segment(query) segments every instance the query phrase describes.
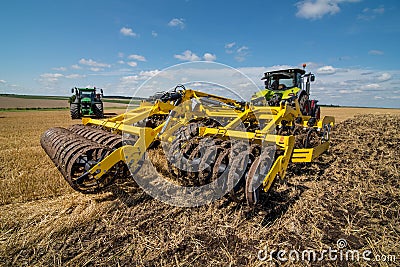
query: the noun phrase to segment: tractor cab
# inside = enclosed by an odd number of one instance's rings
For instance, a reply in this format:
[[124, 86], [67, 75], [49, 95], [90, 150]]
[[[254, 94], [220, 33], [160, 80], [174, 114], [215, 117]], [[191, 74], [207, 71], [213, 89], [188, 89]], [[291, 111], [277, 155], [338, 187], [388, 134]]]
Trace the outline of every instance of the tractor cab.
[[265, 88], [265, 89], [274, 90], [285, 90], [295, 88], [300, 88], [301, 90], [302, 84], [302, 77], [305, 73], [305, 71], [301, 69], [286, 69], [288, 70], [283, 70], [268, 72], [266, 72], [264, 77], [261, 79], [264, 80]]

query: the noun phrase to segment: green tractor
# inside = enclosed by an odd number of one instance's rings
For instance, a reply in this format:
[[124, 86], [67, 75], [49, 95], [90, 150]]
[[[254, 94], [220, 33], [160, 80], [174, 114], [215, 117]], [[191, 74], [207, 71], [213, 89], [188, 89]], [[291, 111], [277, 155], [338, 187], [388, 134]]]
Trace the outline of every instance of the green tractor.
[[103, 95], [103, 91], [101, 88], [99, 93], [96, 92], [96, 87], [92, 88], [80, 88], [74, 87], [71, 91], [74, 95], [70, 99], [70, 113], [72, 119], [79, 119], [83, 116], [93, 116], [97, 118], [103, 118], [104, 116], [103, 107], [103, 103], [101, 99]]
[[[311, 73], [307, 73], [304, 69], [294, 68], [296, 69], [286, 69], [266, 72], [261, 80], [265, 80], [265, 89], [253, 94], [251, 102], [255, 105], [263, 105], [267, 104], [270, 106], [279, 106], [282, 101], [290, 100], [294, 97], [298, 98], [300, 109], [303, 115], [314, 117], [319, 120], [320, 116], [320, 108], [317, 104], [318, 100], [309, 100], [310, 92], [310, 85], [315, 79], [315, 75]], [[302, 66], [305, 68], [305, 65]]]

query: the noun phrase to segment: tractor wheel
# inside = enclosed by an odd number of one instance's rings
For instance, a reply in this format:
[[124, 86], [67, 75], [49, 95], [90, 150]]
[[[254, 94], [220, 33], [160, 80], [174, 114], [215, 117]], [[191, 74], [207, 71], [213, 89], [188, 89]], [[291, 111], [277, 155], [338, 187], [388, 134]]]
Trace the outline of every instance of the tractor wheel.
[[320, 107], [317, 105], [316, 105], [312, 115], [312, 117], [314, 117], [318, 120], [320, 120]]
[[306, 93], [302, 93], [299, 97], [298, 102], [299, 102], [300, 110], [303, 115], [309, 115], [309, 98], [307, 94]]
[[103, 104], [101, 103], [96, 103], [94, 106], [94, 113], [97, 119], [98, 118], [103, 118], [104, 116], [103, 108]]
[[81, 115], [80, 117], [80, 107], [78, 103], [71, 103], [70, 105], [70, 109], [71, 119], [80, 119]]

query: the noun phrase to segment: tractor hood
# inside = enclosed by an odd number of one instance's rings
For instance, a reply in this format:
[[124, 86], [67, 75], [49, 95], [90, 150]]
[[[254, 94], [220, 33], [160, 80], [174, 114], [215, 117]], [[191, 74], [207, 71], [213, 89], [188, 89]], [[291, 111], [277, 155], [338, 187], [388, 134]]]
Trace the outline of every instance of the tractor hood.
[[280, 94], [282, 95], [282, 99], [286, 99], [289, 98], [294, 95], [297, 95], [298, 93], [301, 89], [297, 87], [293, 87], [288, 89], [282, 90], [276, 90], [266, 89], [256, 92], [254, 96], [252, 97], [254, 98], [265, 97], [267, 101], [268, 100], [275, 94]]
[[86, 98], [82, 98], [81, 101], [83, 103], [91, 103], [91, 98], [84, 97]]

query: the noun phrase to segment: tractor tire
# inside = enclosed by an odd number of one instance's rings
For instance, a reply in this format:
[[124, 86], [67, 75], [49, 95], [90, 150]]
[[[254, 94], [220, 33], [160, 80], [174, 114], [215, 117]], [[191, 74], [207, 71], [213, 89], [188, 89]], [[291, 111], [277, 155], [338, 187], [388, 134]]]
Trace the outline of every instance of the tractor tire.
[[103, 104], [104, 103], [98, 103], [94, 104], [93, 108], [95, 109], [93, 110], [96, 118], [102, 118], [104, 117]]
[[312, 117], [317, 118], [315, 119], [320, 120], [320, 107], [317, 105], [316, 105], [313, 111]]
[[80, 109], [80, 105], [77, 103], [71, 103], [70, 105], [70, 109], [71, 119], [79, 119], [81, 118]]
[[300, 110], [303, 115], [309, 115], [309, 98], [307, 94], [305, 93], [303, 93], [299, 96], [298, 101], [300, 108]]

